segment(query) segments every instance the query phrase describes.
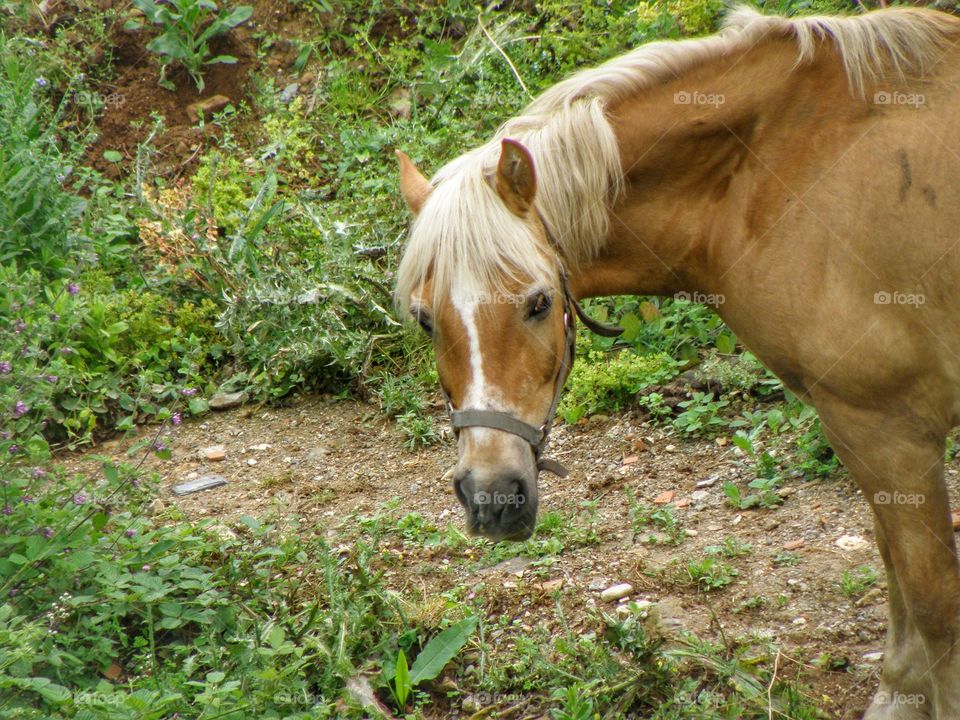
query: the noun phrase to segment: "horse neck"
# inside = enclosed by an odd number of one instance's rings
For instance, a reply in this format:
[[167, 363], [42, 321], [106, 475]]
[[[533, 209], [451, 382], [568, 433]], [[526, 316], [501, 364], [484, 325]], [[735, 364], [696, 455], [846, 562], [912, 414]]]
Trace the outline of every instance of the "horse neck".
[[602, 251], [570, 280], [577, 297], [623, 294], [673, 294], [680, 291], [723, 292], [719, 280], [742, 253], [740, 246], [764, 231], [750, 225], [769, 215], [771, 203], [784, 203], [783, 192], [768, 196], [756, 193], [757, 183], [780, 177], [784, 186], [802, 190], [805, 184], [803, 159], [814, 144], [835, 144], [836, 124], [865, 111], [852, 99], [842, 67], [832, 48], [822, 46], [811, 63], [796, 68], [797, 48], [793, 40], [772, 40], [684, 73], [671, 82], [650, 89], [611, 108], [610, 117], [617, 137], [626, 181], [625, 193], [611, 212], [609, 236]]

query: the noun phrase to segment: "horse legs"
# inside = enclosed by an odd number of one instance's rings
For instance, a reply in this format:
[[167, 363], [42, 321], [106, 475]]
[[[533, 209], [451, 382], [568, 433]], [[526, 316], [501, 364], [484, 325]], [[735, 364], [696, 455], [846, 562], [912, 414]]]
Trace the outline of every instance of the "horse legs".
[[931, 431], [922, 418], [907, 415], [900, 406], [895, 412], [855, 409], [829, 398], [817, 403], [828, 439], [856, 480], [874, 512], [877, 541], [888, 577], [889, 628], [880, 687], [865, 715], [865, 720], [960, 720], [960, 577], [943, 473], [945, 431]]

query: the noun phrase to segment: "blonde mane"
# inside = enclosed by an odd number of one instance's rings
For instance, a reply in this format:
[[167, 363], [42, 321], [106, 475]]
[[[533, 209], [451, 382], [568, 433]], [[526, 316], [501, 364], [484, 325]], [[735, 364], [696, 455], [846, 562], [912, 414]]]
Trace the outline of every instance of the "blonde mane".
[[743, 5], [729, 12], [722, 32], [705, 38], [649, 43], [593, 69], [579, 72], [544, 91], [517, 117], [507, 121], [488, 142], [445, 165], [433, 178], [434, 189], [414, 224], [397, 274], [396, 299], [405, 314], [413, 292], [431, 278], [434, 298], [444, 295], [452, 288], [475, 297], [502, 289], [510, 278], [529, 275], [535, 283], [553, 284], [557, 275], [557, 260], [534, 250], [527, 225], [507, 210], [491, 184], [499, 156], [501, 138], [510, 137], [524, 144], [533, 155], [537, 178], [537, 207], [565, 265], [572, 268], [599, 252], [608, 231], [608, 211], [624, 189], [616, 138], [606, 116], [606, 108], [704, 64], [750, 48], [767, 38], [794, 38], [798, 47], [797, 65], [811, 61], [820, 43], [830, 40], [840, 56], [853, 94], [862, 98], [869, 84], [891, 71], [901, 78], [923, 76], [942, 56], [950, 35], [960, 31], [960, 21], [945, 14], [914, 8], [897, 8], [848, 17], [816, 16], [792, 19], [763, 15]]

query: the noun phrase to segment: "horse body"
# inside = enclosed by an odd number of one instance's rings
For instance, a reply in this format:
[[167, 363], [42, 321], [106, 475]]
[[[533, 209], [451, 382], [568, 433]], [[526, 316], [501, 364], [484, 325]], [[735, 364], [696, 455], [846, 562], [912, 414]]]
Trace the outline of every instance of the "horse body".
[[[485, 406], [537, 424], [549, 406], [563, 350], [561, 313], [536, 310], [545, 296], [558, 296], [565, 266], [573, 296], [694, 293], [708, 298], [737, 335], [795, 394], [817, 407], [825, 433], [874, 510], [876, 539], [887, 572], [890, 624], [881, 687], [866, 715], [869, 720], [960, 719], [960, 576], [942, 467], [946, 435], [960, 420], [960, 316], [956, 292], [960, 275], [960, 152], [959, 21], [937, 13], [905, 9], [846, 19], [769, 20], [738, 10], [734, 36], [656, 45], [561, 82], [534, 102], [525, 115], [507, 123], [494, 141], [440, 171], [435, 190], [408, 164], [403, 192], [419, 215], [399, 275], [400, 304], [431, 316], [441, 380], [454, 408]], [[536, 467], [524, 442], [489, 427], [461, 431], [455, 483], [472, 529], [497, 538], [528, 535], [536, 512]], [[524, 499], [526, 509], [477, 500], [477, 492]], [[492, 290], [518, 299], [517, 303], [490, 302]], [[508, 135], [527, 144], [502, 145]]]

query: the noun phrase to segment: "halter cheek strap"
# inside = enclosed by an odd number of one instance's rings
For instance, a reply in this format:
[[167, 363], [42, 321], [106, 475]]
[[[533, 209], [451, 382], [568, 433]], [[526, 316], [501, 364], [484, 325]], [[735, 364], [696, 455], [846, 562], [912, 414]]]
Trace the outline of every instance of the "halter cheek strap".
[[539, 428], [505, 412], [480, 409], [454, 410], [448, 398], [447, 403], [453, 429], [457, 436], [463, 427], [483, 427], [503, 431], [517, 436], [525, 440], [533, 450], [538, 471], [548, 471], [560, 477], [566, 477], [569, 471], [560, 463], [543, 455], [564, 384], [574, 362], [576, 333], [575, 317], [579, 317], [586, 327], [596, 334], [608, 337], [616, 337], [623, 332], [622, 328], [600, 324], [588, 316], [570, 292], [565, 272], [561, 269], [561, 280], [564, 302], [565, 349], [555, 382], [554, 395], [545, 421]]

